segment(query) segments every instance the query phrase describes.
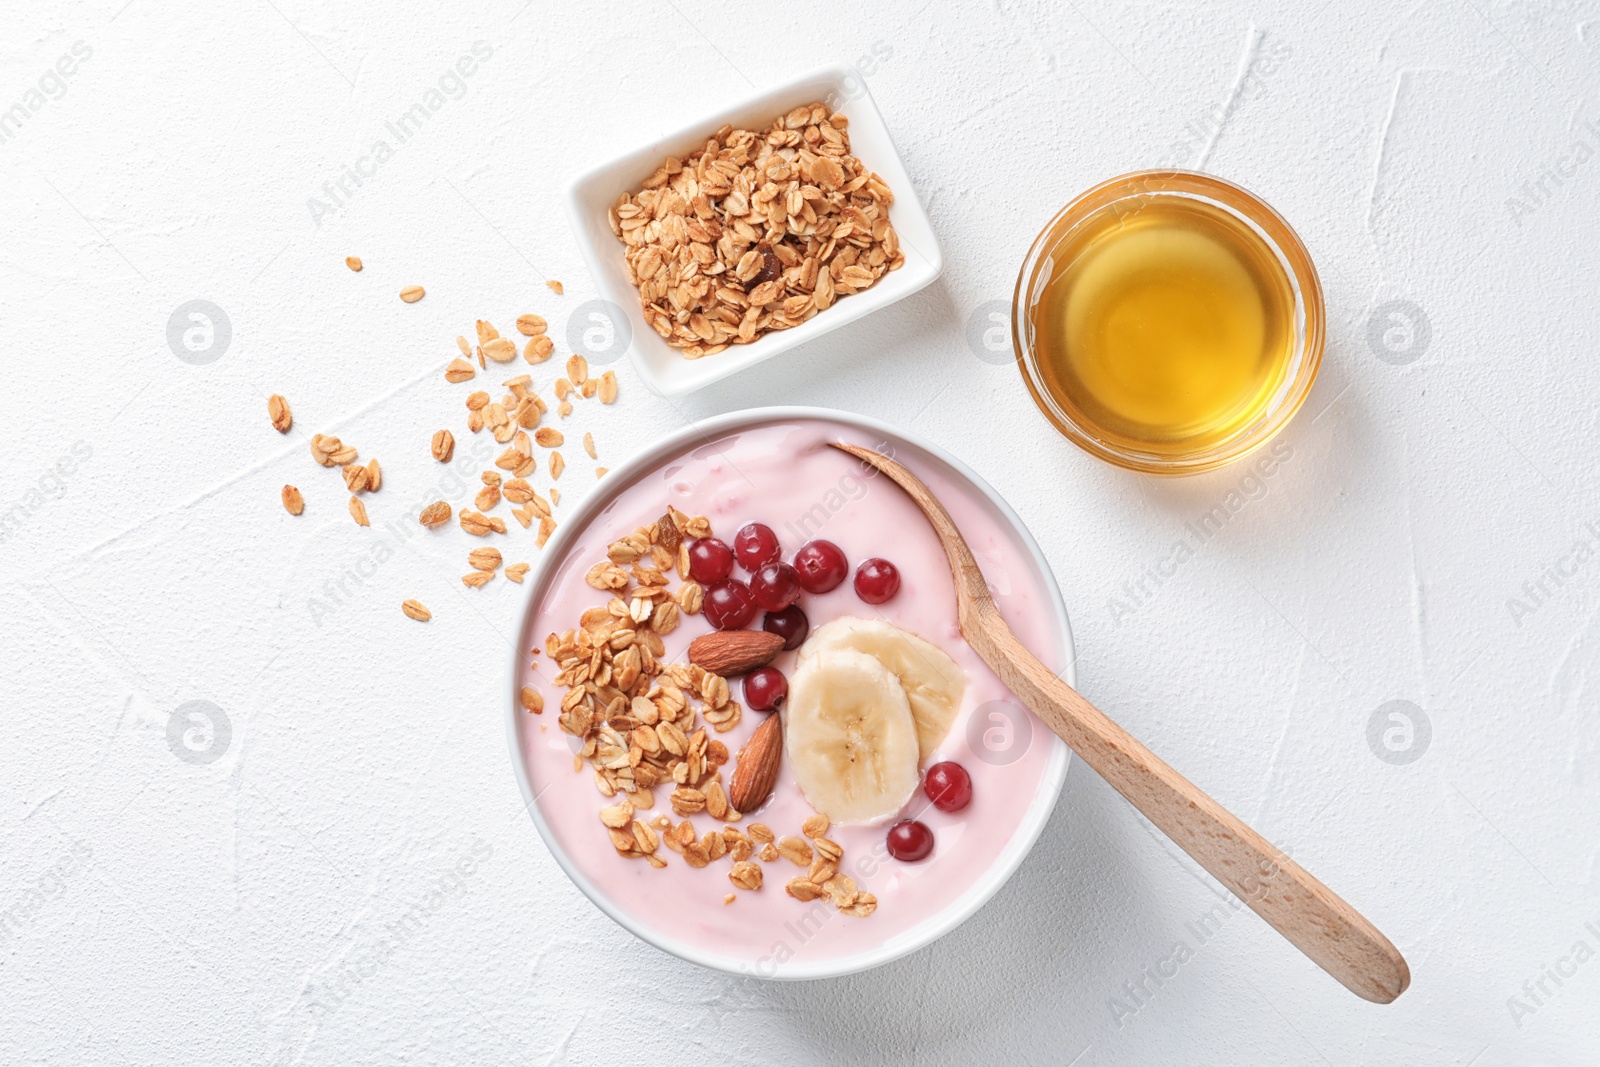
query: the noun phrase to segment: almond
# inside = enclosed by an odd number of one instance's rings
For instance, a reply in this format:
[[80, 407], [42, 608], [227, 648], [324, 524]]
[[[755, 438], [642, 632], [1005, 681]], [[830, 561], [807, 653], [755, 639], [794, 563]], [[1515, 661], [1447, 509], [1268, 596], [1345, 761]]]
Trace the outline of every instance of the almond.
[[747, 673], [772, 661], [783, 648], [784, 642], [782, 636], [764, 631], [744, 630], [729, 630], [709, 633], [695, 639], [690, 645], [688, 651], [689, 662], [714, 674], [726, 677]]
[[782, 749], [781, 718], [775, 714], [769, 716], [756, 731], [739, 755], [729, 788], [729, 801], [734, 809], [742, 813], [754, 811], [769, 797], [776, 782], [781, 763]]

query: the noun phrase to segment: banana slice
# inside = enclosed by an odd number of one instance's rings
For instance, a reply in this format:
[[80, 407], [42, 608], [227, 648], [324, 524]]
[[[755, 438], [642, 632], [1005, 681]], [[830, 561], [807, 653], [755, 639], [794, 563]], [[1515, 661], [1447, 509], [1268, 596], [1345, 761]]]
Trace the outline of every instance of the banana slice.
[[791, 678], [787, 702], [783, 711], [787, 765], [807, 800], [818, 812], [841, 824], [869, 823], [893, 816], [904, 806], [919, 785], [917, 729], [906, 693], [895, 677], [874, 657], [849, 649], [820, 650], [800, 663]]
[[965, 673], [946, 652], [919, 636], [885, 621], [846, 616], [830, 621], [813, 632], [800, 651], [801, 662], [828, 649], [850, 649], [870, 655], [896, 676], [907, 695], [917, 727], [920, 760], [926, 761], [944, 739], [960, 709], [966, 683]]

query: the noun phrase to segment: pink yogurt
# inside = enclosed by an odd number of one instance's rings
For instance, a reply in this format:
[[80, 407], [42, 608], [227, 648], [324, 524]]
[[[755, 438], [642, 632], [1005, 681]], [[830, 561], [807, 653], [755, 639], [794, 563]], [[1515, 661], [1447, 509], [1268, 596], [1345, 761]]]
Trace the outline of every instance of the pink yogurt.
[[[802, 903], [785, 894], [784, 884], [805, 871], [783, 858], [764, 865], [765, 885], [755, 892], [734, 890], [727, 858], [696, 870], [662, 846], [665, 870], [616, 855], [596, 812], [610, 802], [597, 792], [590, 767], [574, 771], [575, 741], [555, 722], [562, 691], [549, 681], [555, 670], [542, 654], [524, 666], [521, 683], [542, 690], [547, 712], [523, 722], [522, 747], [529, 782], [550, 835], [608, 906], [662, 943], [683, 945], [744, 972], [779, 978], [790, 961], [819, 962], [889, 946], [956, 905], [1003, 855], [1043, 786], [1058, 741], [1025, 710], [959, 635], [954, 590], [944, 554], [928, 522], [900, 488], [827, 443], [840, 439], [888, 452], [892, 448], [864, 431], [819, 421], [799, 421], [727, 433], [668, 459], [624, 489], [577, 537], [557, 566], [525, 632], [540, 647], [549, 631], [571, 629], [583, 611], [608, 599], [583, 580], [610, 542], [656, 520], [668, 506], [710, 518], [715, 535], [728, 542], [744, 522], [763, 521], [778, 533], [786, 560], [808, 539], [827, 538], [842, 547], [853, 569], [863, 559], [879, 555], [897, 564], [903, 583], [896, 598], [875, 608], [857, 598], [850, 578], [829, 594], [801, 596], [813, 629], [840, 615], [883, 618], [940, 645], [965, 670], [968, 681], [961, 713], [932, 761], [959, 761], [973, 777], [973, 801], [962, 812], [941, 813], [918, 791], [899, 818], [919, 818], [937, 839], [932, 856], [915, 864], [889, 859], [884, 843], [887, 825], [831, 827], [828, 835], [846, 850], [841, 870], [878, 898], [876, 913], [863, 919], [839, 913], [825, 901]], [[1016, 534], [975, 488], [912, 456], [901, 456], [942, 500], [967, 537], [1009, 625], [1049, 663], [1057, 652], [1052, 596]], [[779, 836], [796, 833], [813, 811], [787, 773], [781, 773], [772, 799], [737, 825], [764, 822]], [[666, 640], [668, 660], [682, 660], [689, 641], [711, 629], [702, 616], [688, 616]], [[746, 708], [736, 728], [718, 737], [736, 754], [766, 716]], [[638, 816], [647, 821], [670, 811], [667, 788], [656, 788], [657, 807]], [[702, 813], [690, 819], [699, 833], [725, 825]], [[797, 653], [782, 653], [774, 665], [789, 673]]]

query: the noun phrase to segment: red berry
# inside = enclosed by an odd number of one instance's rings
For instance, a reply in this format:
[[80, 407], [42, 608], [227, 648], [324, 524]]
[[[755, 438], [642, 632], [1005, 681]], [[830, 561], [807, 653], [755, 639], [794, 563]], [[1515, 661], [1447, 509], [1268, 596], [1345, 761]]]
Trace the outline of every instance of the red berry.
[[906, 862], [916, 862], [926, 858], [933, 851], [934, 835], [930, 828], [921, 822], [914, 820], [905, 820], [892, 825], [887, 834], [887, 847], [891, 857]]
[[703, 610], [708, 620], [718, 630], [742, 629], [753, 619], [756, 609], [756, 605], [748, 585], [736, 579], [726, 579], [709, 587], [704, 594]]
[[802, 588], [808, 593], [819, 594], [830, 592], [843, 582], [848, 572], [848, 561], [843, 551], [834, 543], [824, 540], [814, 540], [802, 547], [795, 555], [794, 562]]
[[730, 574], [733, 562], [733, 553], [725, 543], [715, 538], [702, 538], [691, 542], [688, 551], [691, 578], [705, 586], [720, 581]]
[[749, 523], [741, 528], [734, 537], [733, 550], [735, 557], [744, 568], [753, 572], [764, 564], [777, 560], [781, 554], [781, 548], [777, 536], [771, 528], [761, 523]]
[[776, 668], [767, 665], [746, 675], [743, 681], [743, 689], [746, 705], [755, 711], [773, 711], [786, 698], [788, 691], [788, 684], [784, 675]]
[[763, 622], [763, 629], [784, 638], [784, 650], [791, 651], [798, 648], [809, 634], [809, 621], [803, 610], [795, 603], [782, 610], [768, 613]]
[[858, 568], [854, 580], [854, 587], [860, 599], [870, 604], [882, 604], [893, 598], [900, 589], [900, 576], [897, 568], [887, 560], [879, 558], [865, 560]]
[[758, 606], [767, 611], [780, 611], [792, 605], [799, 597], [801, 589], [798, 573], [791, 565], [781, 562], [771, 562], [761, 566], [751, 579], [750, 588]]
[[937, 809], [947, 812], [954, 812], [963, 809], [971, 802], [973, 791], [970, 775], [960, 764], [945, 760], [930, 767], [925, 774], [923, 785], [924, 791]]

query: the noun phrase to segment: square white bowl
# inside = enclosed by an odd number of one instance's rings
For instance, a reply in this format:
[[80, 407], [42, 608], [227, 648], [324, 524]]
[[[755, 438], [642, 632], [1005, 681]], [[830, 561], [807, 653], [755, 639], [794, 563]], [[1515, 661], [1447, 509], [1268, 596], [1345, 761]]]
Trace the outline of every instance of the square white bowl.
[[[568, 188], [567, 207], [573, 232], [602, 299], [614, 306], [580, 319], [578, 331], [591, 319], [609, 339], [616, 335], [618, 323], [607, 328], [595, 315], [625, 316], [630, 332], [627, 352], [638, 374], [658, 394], [670, 397], [693, 391], [809, 341], [914, 293], [938, 278], [944, 264], [938, 240], [863, 78], [849, 65], [832, 65], [740, 101], [681, 130], [579, 175]], [[667, 156], [685, 157], [698, 149], [723, 124], [760, 130], [794, 107], [819, 100], [848, 117], [851, 151], [867, 168], [881, 176], [894, 195], [889, 218], [898, 235], [905, 262], [864, 291], [843, 298], [795, 328], [767, 333], [747, 345], [733, 345], [716, 355], [690, 360], [666, 343], [644, 320], [638, 293], [627, 277], [624, 246], [611, 231], [606, 214], [622, 194], [636, 191]]]

